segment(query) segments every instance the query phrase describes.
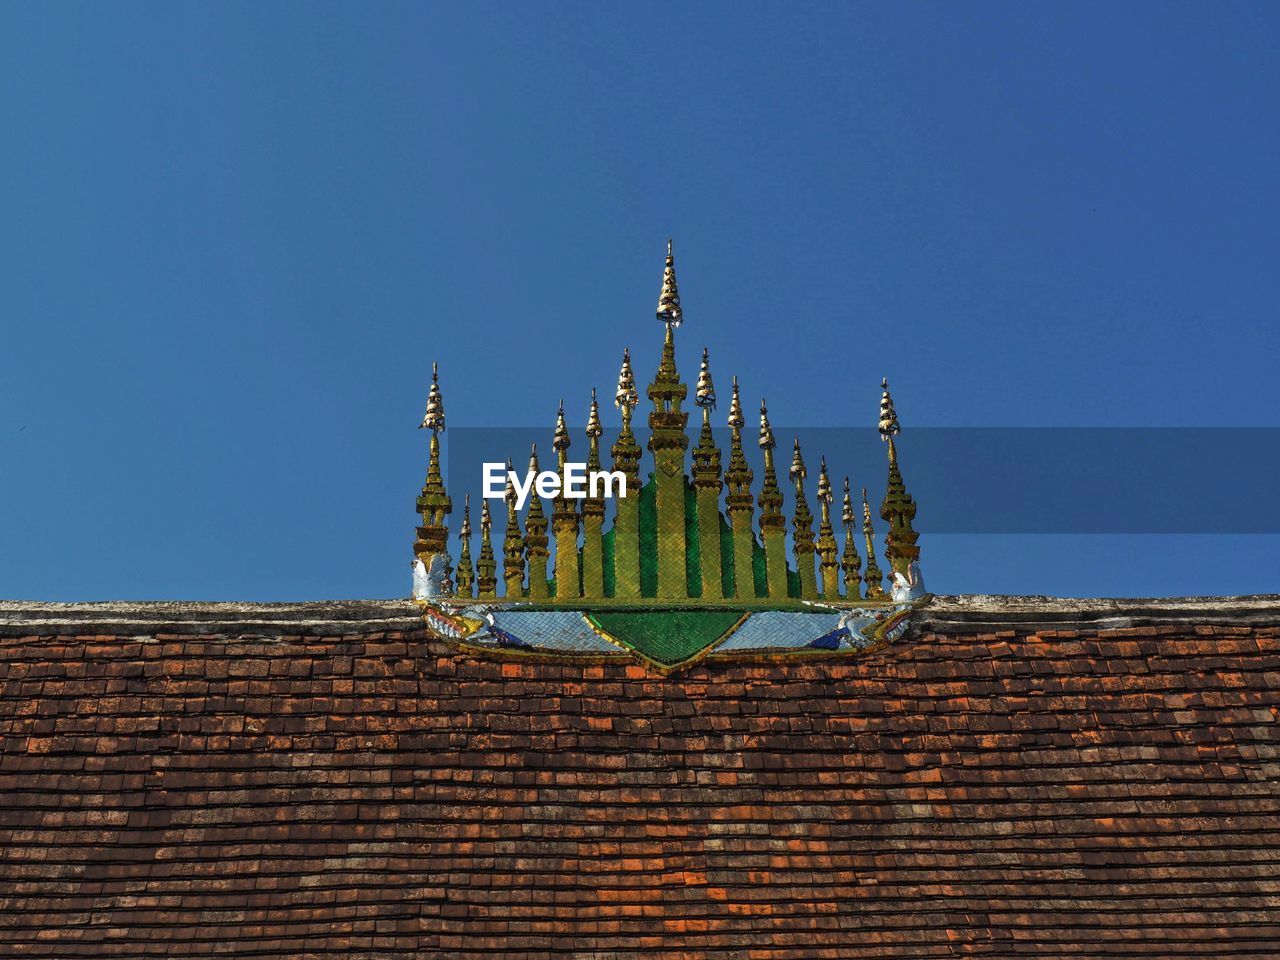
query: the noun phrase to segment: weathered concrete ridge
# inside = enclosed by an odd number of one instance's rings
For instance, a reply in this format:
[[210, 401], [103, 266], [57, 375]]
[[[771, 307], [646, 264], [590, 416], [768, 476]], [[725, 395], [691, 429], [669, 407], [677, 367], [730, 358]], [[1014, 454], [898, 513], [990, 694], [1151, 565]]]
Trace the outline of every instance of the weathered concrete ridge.
[[[298, 635], [343, 635], [392, 630], [413, 630], [421, 623], [418, 607], [411, 600], [347, 600], [273, 603], [178, 601], [114, 601], [78, 603], [0, 601], [0, 637], [39, 635], [61, 636], [83, 634], [92, 628], [107, 634], [136, 635], [150, 634], [251, 636]], [[974, 595], [940, 595], [932, 597], [913, 617], [916, 629], [976, 630], [1020, 626], [1117, 628], [1163, 624], [1263, 625], [1280, 623], [1280, 594], [1231, 597], [1078, 599], [1037, 596]]]

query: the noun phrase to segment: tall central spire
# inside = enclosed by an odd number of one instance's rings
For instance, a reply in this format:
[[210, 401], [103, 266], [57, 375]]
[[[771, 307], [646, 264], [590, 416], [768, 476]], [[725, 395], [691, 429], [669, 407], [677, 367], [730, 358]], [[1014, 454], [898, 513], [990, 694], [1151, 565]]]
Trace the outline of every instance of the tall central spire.
[[688, 439], [686, 432], [688, 414], [680, 409], [689, 389], [680, 378], [675, 360], [673, 329], [680, 324], [682, 318], [676, 286], [671, 246], [669, 241], [662, 291], [657, 316], [665, 322], [665, 335], [661, 361], [654, 379], [646, 391], [654, 407], [649, 416], [650, 434], [647, 445], [655, 460], [658, 596], [664, 598], [682, 598], [688, 596], [688, 581], [686, 568], [685, 501], [685, 464]]

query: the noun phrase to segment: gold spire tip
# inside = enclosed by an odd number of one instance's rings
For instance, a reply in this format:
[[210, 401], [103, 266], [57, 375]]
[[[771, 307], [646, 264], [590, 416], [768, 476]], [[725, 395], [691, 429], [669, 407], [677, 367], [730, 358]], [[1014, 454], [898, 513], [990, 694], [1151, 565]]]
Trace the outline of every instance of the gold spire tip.
[[438, 365], [433, 361], [432, 381], [429, 390], [425, 414], [418, 428], [428, 428], [434, 433], [445, 429], [445, 414], [438, 376]]
[[768, 419], [766, 400], [762, 399], [761, 403], [760, 426], [759, 446], [763, 449], [769, 450], [774, 448], [776, 444], [771, 426]]
[[709, 350], [704, 347], [700, 370], [695, 393], [695, 404], [705, 410], [714, 410], [716, 405], [716, 396], [711, 374], [709, 368]]
[[900, 427], [892, 398], [887, 385], [887, 378], [882, 378], [882, 396], [880, 404], [879, 426], [878, 427], [882, 440], [888, 441], [894, 436], [900, 433]]
[[793, 456], [793, 460], [789, 471], [789, 475], [792, 480], [804, 480], [807, 476], [807, 470], [803, 460], [800, 443], [798, 437], [794, 439]]
[[682, 313], [674, 266], [673, 247], [669, 238], [668, 247], [659, 299], [656, 314], [656, 318], [668, 325], [668, 333], [673, 328], [682, 325]]
[[628, 348], [624, 348], [624, 354], [620, 370], [615, 397], [615, 406], [629, 408], [638, 404], [639, 399], [636, 387]]
[[599, 409], [596, 390], [593, 386], [591, 393], [591, 400], [587, 424], [585, 432], [588, 437], [593, 439], [597, 439], [604, 433], [599, 418]]
[[741, 408], [738, 381], [735, 374], [732, 381], [731, 400], [729, 414], [727, 422], [731, 428], [740, 429], [745, 423]]

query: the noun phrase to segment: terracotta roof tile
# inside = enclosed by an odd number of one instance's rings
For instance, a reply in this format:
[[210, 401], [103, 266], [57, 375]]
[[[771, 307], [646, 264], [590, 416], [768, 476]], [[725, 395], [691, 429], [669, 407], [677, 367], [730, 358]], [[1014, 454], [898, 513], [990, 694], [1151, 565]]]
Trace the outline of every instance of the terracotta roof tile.
[[855, 661], [705, 664], [665, 679], [630, 665], [481, 660], [455, 654], [414, 627], [344, 621], [317, 632], [258, 636], [65, 632], [0, 639], [0, 956], [31, 957], [241, 956], [245, 957], [704, 958], [1275, 956], [1280, 926], [1280, 630], [1268, 624], [931, 630]]

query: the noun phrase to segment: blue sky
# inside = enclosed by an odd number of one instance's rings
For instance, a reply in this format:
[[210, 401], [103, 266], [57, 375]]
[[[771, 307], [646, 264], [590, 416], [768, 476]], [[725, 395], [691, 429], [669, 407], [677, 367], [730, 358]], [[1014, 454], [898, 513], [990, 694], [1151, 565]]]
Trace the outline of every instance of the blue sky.
[[[909, 449], [911, 427], [1279, 426], [1276, 263], [1280, 247], [1280, 8], [1266, 4], [194, 4], [0, 6], [0, 330], [0, 597], [286, 599], [404, 595], [426, 439], [417, 429], [433, 359], [440, 361], [451, 425], [551, 425], [560, 396], [580, 423], [590, 386], [611, 387], [623, 344], [631, 345], [642, 382], [653, 372], [662, 333], [653, 316], [665, 239], [674, 235], [686, 320], [679, 343], [686, 376], [706, 343], [723, 390], [735, 372], [752, 398], [767, 392], [775, 424], [834, 428], [873, 424], [881, 375], [891, 378]], [[1276, 591], [1276, 535], [929, 535], [928, 503], [920, 503], [926, 579], [934, 591], [1133, 595]], [[1231, 496], [1232, 475], [1251, 470], [1245, 449], [1188, 512], [1249, 510]]]

